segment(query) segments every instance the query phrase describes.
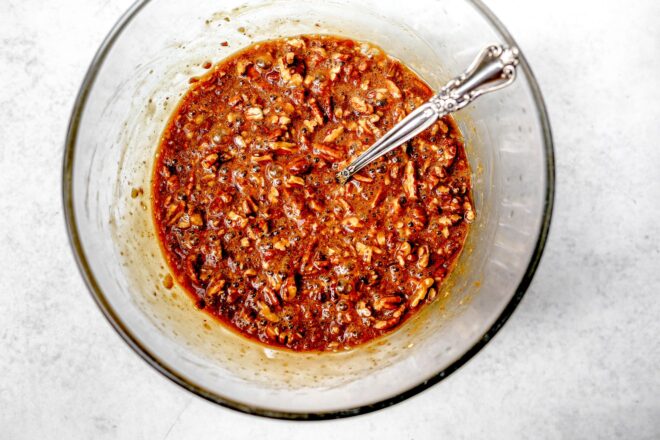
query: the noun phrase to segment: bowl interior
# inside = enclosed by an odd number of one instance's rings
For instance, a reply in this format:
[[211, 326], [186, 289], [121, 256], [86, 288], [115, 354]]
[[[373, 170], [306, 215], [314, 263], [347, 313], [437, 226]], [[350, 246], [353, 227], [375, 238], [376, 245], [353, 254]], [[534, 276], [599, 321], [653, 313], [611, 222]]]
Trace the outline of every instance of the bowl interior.
[[151, 214], [151, 177], [154, 154], [166, 122], [188, 85], [188, 78], [202, 74], [205, 61], [215, 62], [251, 43], [276, 37], [315, 33], [335, 34], [375, 43], [411, 67], [436, 89], [462, 70], [483, 47], [491, 43], [510, 43], [474, 3], [458, 0], [409, 2], [403, 15], [397, 2], [364, 1], [358, 6], [346, 1], [329, 2], [284, 0], [271, 2], [222, 1], [200, 0], [193, 9], [173, 0], [156, 0], [135, 5], [112, 32], [92, 66], [75, 109], [68, 140], [64, 179], [65, 205], [74, 251], [93, 294], [113, 325], [139, 353], [170, 378], [205, 397], [240, 410], [282, 417], [314, 417], [348, 415], [394, 402], [447, 375], [482, 345], [485, 335], [503, 322], [520, 298], [537, 262], [547, 228], [551, 198], [551, 148], [542, 106], [529, 71], [523, 68], [513, 87], [481, 99], [455, 116], [462, 130], [473, 173], [473, 191], [477, 215], [458, 265], [435, 301], [393, 334], [349, 351], [322, 354], [296, 353], [273, 349], [242, 338], [198, 310], [181, 288], [165, 289], [161, 283], [168, 270], [157, 241]]

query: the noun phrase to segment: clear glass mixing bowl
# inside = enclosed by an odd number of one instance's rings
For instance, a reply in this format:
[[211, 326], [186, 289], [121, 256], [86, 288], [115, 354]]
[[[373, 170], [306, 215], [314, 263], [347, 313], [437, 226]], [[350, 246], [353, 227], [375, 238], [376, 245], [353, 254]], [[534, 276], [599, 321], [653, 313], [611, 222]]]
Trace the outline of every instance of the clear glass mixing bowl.
[[66, 142], [63, 176], [64, 206], [72, 247], [89, 289], [108, 320], [134, 350], [160, 372], [182, 386], [214, 402], [249, 413], [286, 418], [332, 418], [363, 413], [401, 401], [443, 379], [479, 351], [510, 316], [529, 285], [546, 240], [553, 201], [553, 154], [549, 125], [539, 89], [524, 58], [515, 85], [483, 98], [455, 116], [463, 132], [472, 169], [477, 217], [456, 270], [444, 286], [438, 299], [391, 335], [355, 349], [338, 353], [294, 353], [267, 348], [236, 335], [197, 309], [181, 288], [165, 289], [162, 280], [168, 270], [154, 233], [150, 202], [152, 159], [167, 118], [188, 86], [188, 78], [202, 73], [204, 61], [217, 61], [254, 41], [306, 33], [331, 33], [375, 43], [413, 68], [436, 89], [462, 70], [485, 45], [492, 43], [516, 44], [495, 17], [478, 1], [454, 0], [401, 2], [377, 0], [294, 1], [199, 0], [191, 4], [174, 0], [157, 0], [137, 2], [120, 20], [100, 48], [83, 83], [75, 105]]

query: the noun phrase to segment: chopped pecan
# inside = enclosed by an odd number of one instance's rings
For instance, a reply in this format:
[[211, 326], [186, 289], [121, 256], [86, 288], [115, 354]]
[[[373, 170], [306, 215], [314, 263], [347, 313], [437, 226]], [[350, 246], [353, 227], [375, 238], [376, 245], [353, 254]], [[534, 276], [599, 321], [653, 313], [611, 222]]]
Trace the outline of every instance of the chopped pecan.
[[411, 297], [411, 302], [410, 304], [411, 308], [416, 308], [420, 301], [422, 301], [426, 297], [427, 293], [432, 285], [434, 284], [435, 280], [432, 278], [427, 278], [422, 280], [418, 283], [417, 287]]
[[314, 153], [326, 160], [331, 161], [337, 160], [342, 158], [341, 152], [328, 146], [321, 144], [314, 144], [313, 149]]
[[398, 99], [402, 97], [400, 90], [394, 82], [386, 78], [385, 82], [387, 89], [392, 97]]
[[416, 182], [414, 165], [412, 161], [408, 161], [406, 165], [404, 175], [403, 186], [404, 190], [409, 198], [414, 199], [418, 198], [417, 197]]
[[344, 128], [343, 126], [339, 126], [339, 127], [332, 130], [327, 134], [323, 140], [324, 143], [329, 143], [333, 142], [344, 132]]
[[261, 108], [259, 107], [249, 107], [245, 112], [245, 116], [247, 120], [249, 120], [258, 121], [263, 119], [263, 112]]
[[369, 114], [373, 113], [373, 108], [370, 104], [366, 103], [364, 99], [358, 96], [353, 96], [350, 101], [353, 108], [356, 111], [363, 114]]
[[300, 175], [306, 173], [311, 168], [311, 164], [306, 157], [298, 157], [287, 164], [287, 170], [295, 175]]

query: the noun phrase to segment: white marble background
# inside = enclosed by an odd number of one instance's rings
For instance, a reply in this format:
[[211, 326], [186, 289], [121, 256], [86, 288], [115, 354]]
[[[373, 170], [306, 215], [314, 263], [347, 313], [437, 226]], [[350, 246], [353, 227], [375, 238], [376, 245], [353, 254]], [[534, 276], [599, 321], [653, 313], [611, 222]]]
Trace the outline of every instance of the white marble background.
[[391, 408], [360, 417], [328, 422], [292, 423], [252, 417], [215, 406], [174, 385], [138, 358], [101, 316], [79, 277], [66, 237], [60, 198], [60, 173], [65, 131], [74, 97], [96, 48], [131, 0], [70, 0], [62, 3], [33, 0], [1, 0], [0, 13], [0, 439], [59, 439], [338, 438], [473, 439], [477, 438], [660, 439], [660, 57], [660, 3], [653, 0], [615, 1], [554, 0], [545, 2], [487, 1], [520, 43], [536, 73], [548, 104], [556, 144], [558, 184], [555, 213], [548, 245], [533, 284], [511, 320], [486, 348], [453, 376], [424, 393]]

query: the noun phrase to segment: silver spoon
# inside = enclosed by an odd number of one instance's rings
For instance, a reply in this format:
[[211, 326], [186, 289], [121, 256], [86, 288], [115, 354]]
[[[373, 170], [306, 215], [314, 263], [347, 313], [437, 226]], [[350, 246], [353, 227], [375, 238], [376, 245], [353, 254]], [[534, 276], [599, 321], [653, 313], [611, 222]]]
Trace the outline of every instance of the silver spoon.
[[519, 50], [515, 47], [510, 48], [500, 45], [490, 45], [481, 52], [464, 73], [448, 82], [439, 92], [397, 124], [350, 164], [337, 174], [337, 178], [341, 183], [345, 183], [356, 173], [380, 157], [404, 143], [428, 128], [443, 116], [461, 109], [482, 95], [505, 87], [514, 81], [516, 74], [516, 67], [519, 62]]

